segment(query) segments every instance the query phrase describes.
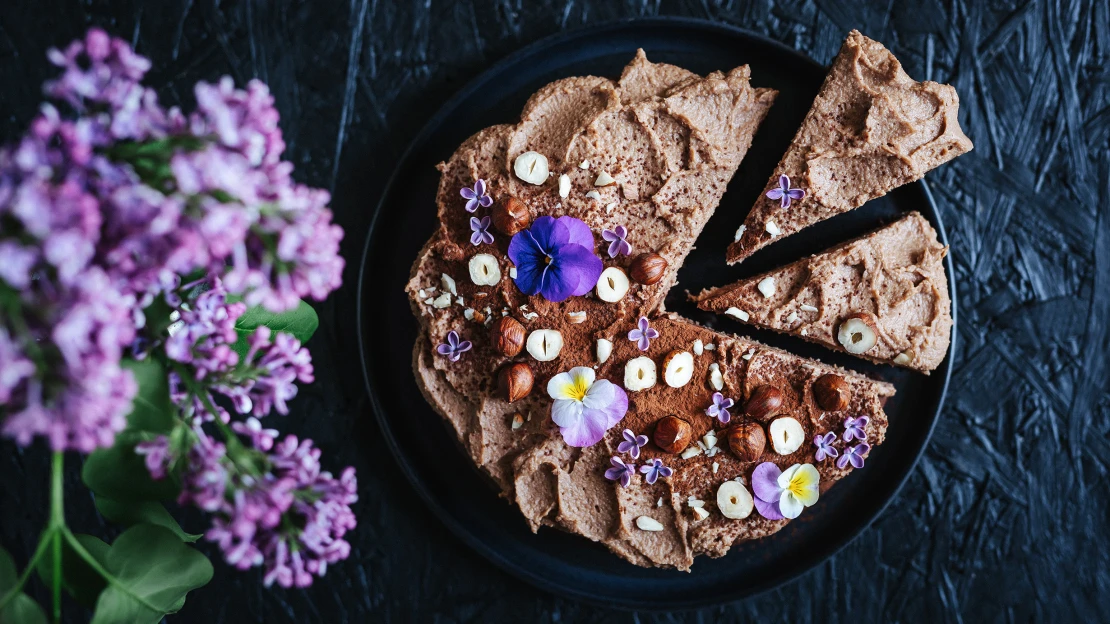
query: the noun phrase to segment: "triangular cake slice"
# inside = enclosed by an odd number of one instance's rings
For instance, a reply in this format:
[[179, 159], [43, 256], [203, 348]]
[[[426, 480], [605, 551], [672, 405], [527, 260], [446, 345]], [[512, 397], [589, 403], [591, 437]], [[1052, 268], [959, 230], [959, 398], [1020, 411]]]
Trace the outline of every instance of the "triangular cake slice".
[[[594, 77], [567, 78], [543, 87], [527, 102], [519, 124], [488, 127], [467, 140], [440, 168], [439, 227], [419, 254], [406, 290], [420, 329], [413, 353], [414, 374], [428, 402], [452, 426], [466, 452], [518, 508], [531, 527], [554, 526], [601, 543], [634, 564], [688, 569], [697, 553], [721, 556], [733, 542], [772, 534], [788, 522], [767, 519], [754, 512], [743, 518], [727, 518], [716, 508], [716, 489], [739, 478], [749, 481], [759, 462], [816, 464], [823, 489], [854, 468], [814, 458], [813, 435], [836, 432], [835, 449], [863, 448], [840, 440], [845, 418], [868, 416], [863, 432], [869, 444], [881, 443], [887, 420], [881, 405], [895, 391], [891, 385], [746, 340], [719, 334], [659, 310], [678, 269], [718, 202], [772, 101], [775, 92], [750, 87], [747, 66], [702, 77], [674, 66], [649, 63], [641, 51], [617, 81]], [[574, 216], [588, 226], [606, 270], [621, 268], [631, 277], [628, 291], [618, 298], [591, 293], [557, 302], [521, 293], [507, 251], [510, 237], [495, 226], [489, 240], [471, 230], [470, 219], [504, 215], [510, 200], [521, 221], [535, 223], [542, 217]], [[595, 445], [569, 447], [552, 420], [548, 380], [579, 366], [627, 391], [628, 411]], [[744, 421], [743, 408], [759, 386], [773, 386], [780, 395], [777, 407], [758, 416], [771, 440], [771, 416], [799, 421], [791, 440], [800, 445], [786, 454], [775, 453], [771, 441], [754, 457], [731, 454], [723, 424], [705, 413], [716, 391], [736, 402], [731, 422]], [[698, 439], [720, 430], [685, 453], [668, 452], [649, 441], [633, 461], [639, 466], [661, 458], [674, 473], [649, 483], [639, 472], [626, 488], [604, 477], [613, 456], [631, 457], [619, 450], [623, 429], [652, 438], [660, 421], [670, 415], [684, 419]], [[832, 411], [815, 404], [813, 385], [827, 374], [841, 378], [844, 404]], [[531, 184], [517, 176], [516, 159], [531, 150], [544, 156], [551, 174]], [[625, 227], [631, 254], [610, 257], [602, 232]], [[522, 365], [531, 373], [531, 390], [510, 403], [513, 378], [500, 376]], [[643, 349], [627, 337], [643, 316], [657, 336]], [[459, 189], [487, 190], [488, 206], [477, 200], [468, 213]], [[545, 329], [534, 348], [512, 349], [512, 328], [518, 341]], [[451, 331], [471, 348], [448, 357]], [[658, 373], [655, 385], [643, 386], [649, 361]], [[650, 267], [634, 265], [643, 253], [657, 254]]]
[[726, 253], [729, 264], [740, 262], [763, 247], [821, 221], [854, 209], [901, 186], [919, 179], [934, 168], [972, 149], [973, 144], [962, 132], [957, 118], [959, 99], [953, 87], [929, 81], [915, 82], [904, 71], [900, 63], [883, 45], [852, 30], [835, 59], [823, 85], [792, 142]]
[[929, 372], [940, 364], [948, 350], [952, 325], [949, 291], [943, 263], [948, 248], [939, 243], [935, 231], [924, 217], [915, 212], [864, 236], [780, 268], [724, 287], [707, 290], [695, 297], [700, 308], [730, 316], [752, 325], [801, 337], [834, 350], [848, 352], [869, 360]]

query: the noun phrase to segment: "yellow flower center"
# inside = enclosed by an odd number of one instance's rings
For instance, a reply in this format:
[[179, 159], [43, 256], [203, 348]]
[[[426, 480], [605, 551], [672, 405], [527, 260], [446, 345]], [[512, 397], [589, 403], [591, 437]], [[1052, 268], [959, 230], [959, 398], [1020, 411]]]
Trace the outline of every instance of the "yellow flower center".
[[589, 389], [589, 385], [586, 379], [580, 376], [575, 376], [570, 386], [567, 391], [571, 398], [577, 401], [583, 401]]
[[795, 474], [789, 483], [787, 490], [796, 497], [801, 497], [804, 493], [806, 489], [807, 481], [801, 474]]

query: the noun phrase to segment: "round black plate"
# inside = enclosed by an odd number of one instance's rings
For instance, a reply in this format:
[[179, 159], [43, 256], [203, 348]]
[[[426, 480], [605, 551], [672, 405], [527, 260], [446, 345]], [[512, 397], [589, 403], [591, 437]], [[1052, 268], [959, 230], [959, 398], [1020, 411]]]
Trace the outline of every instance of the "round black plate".
[[[945, 233], [925, 184], [914, 184], [775, 244], [735, 268], [725, 266], [724, 251], [806, 113], [824, 77], [825, 68], [804, 55], [758, 35], [713, 23], [681, 19], [643, 19], [595, 26], [540, 40], [494, 65], [444, 105], [412, 143], [381, 198], [368, 235], [360, 277], [359, 332], [366, 383], [383, 432], [407, 477], [446, 526], [481, 554], [517, 576], [547, 591], [608, 605], [640, 609], [693, 607], [733, 600], [772, 588], [819, 564], [858, 535], [883, 509], [909, 474], [927, 442], [937, 418], [949, 378], [951, 354], [931, 377], [873, 365], [790, 338], [757, 331], [697, 310], [685, 301], [685, 291], [721, 284], [783, 264], [879, 226], [907, 211], [918, 210], [931, 220], [946, 244]], [[484, 126], [515, 121], [526, 99], [543, 84], [564, 77], [587, 74], [616, 77], [641, 46], [650, 60], [673, 63], [703, 74], [750, 63], [753, 85], [778, 89], [780, 94], [721, 203], [680, 273], [680, 286], [669, 295], [667, 307], [703, 323], [884, 378], [894, 383], [899, 393], [885, 405], [890, 421], [886, 442], [872, 451], [866, 466], [836, 486], [800, 518], [770, 538], [737, 546], [721, 559], [698, 558], [691, 573], [635, 567], [588, 540], [546, 528], [533, 535], [517, 509], [498, 497], [420, 394], [409, 365], [417, 328], [403, 292], [413, 260], [436, 225], [435, 197], [439, 176], [433, 165], [447, 158], [464, 139]], [[950, 285], [954, 283], [950, 260], [946, 266]]]

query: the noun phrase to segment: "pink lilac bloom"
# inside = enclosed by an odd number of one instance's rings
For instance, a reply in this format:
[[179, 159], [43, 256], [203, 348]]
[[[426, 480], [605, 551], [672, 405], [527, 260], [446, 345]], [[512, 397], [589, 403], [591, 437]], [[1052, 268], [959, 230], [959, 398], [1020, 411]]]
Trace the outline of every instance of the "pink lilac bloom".
[[838, 468], [843, 469], [851, 464], [853, 468], [863, 468], [865, 461], [864, 457], [870, 451], [870, 445], [865, 442], [860, 443], [860, 444], [847, 448], [842, 456], [838, 459], [836, 464]]
[[460, 190], [460, 195], [467, 200], [465, 207], [466, 211], [472, 213], [476, 211], [479, 206], [484, 207], [488, 207], [492, 205], [493, 201], [487, 192], [487, 183], [482, 179], [478, 179], [475, 183], [473, 189], [465, 187]]
[[135, 454], [143, 457], [145, 466], [153, 479], [160, 480], [166, 477], [166, 468], [170, 462], [169, 441], [166, 436], [160, 435], [153, 440], [141, 442], [135, 445], [134, 450]]
[[0, 406], [10, 402], [14, 390], [25, 380], [31, 378], [36, 372], [34, 364], [25, 355], [19, 345], [14, 342], [6, 329], [0, 325]]
[[801, 200], [806, 196], [806, 192], [802, 189], [796, 188], [791, 188], [789, 177], [785, 175], [780, 175], [779, 180], [779, 186], [766, 192], [766, 197], [773, 200], [780, 200], [780, 208], [785, 209], [790, 207], [792, 200]]
[[661, 477], [670, 477], [673, 473], [673, 469], [665, 466], [661, 459], [655, 458], [645, 465], [640, 467], [640, 472], [645, 475], [645, 479], [648, 484], [653, 484]]
[[252, 416], [247, 418], [241, 422], [237, 421], [230, 424], [233, 431], [248, 438], [253, 446], [258, 449], [264, 451], [269, 451], [272, 447], [279, 434], [278, 430], [270, 429], [264, 429], [260, 421], [256, 418]]
[[712, 403], [705, 411], [706, 415], [716, 419], [724, 425], [730, 422], [731, 416], [728, 410], [734, 405], [733, 399], [724, 397], [721, 392], [716, 392], [711, 396]]
[[627, 463], [619, 457], [611, 457], [611, 463], [612, 467], [606, 470], [604, 475], [606, 479], [619, 482], [622, 486], [628, 488], [636, 471], [636, 465], [632, 463]]
[[644, 435], [636, 435], [630, 429], [625, 429], [622, 433], [623, 441], [619, 443], [617, 451], [621, 453], [628, 453], [633, 459], [637, 459], [640, 454], [640, 449], [648, 443], [648, 437]]
[[646, 317], [640, 317], [637, 328], [632, 330], [628, 334], [628, 339], [633, 342], [637, 342], [637, 346], [640, 351], [646, 351], [649, 349], [651, 340], [659, 337], [659, 332], [653, 328], [650, 327], [650, 323]]
[[614, 258], [620, 255], [629, 256], [632, 252], [631, 246], [626, 239], [628, 232], [624, 225], [618, 225], [612, 230], [605, 229], [602, 233], [602, 238], [610, 243], [607, 252], [610, 258]]
[[837, 436], [834, 432], [828, 432], [823, 435], [818, 434], [813, 438], [813, 442], [816, 447], [815, 460], [820, 462], [827, 458], [836, 458], [839, 454], [838, 450], [832, 446], [835, 441]]
[[847, 418], [845, 421], [845, 430], [843, 434], [843, 439], [847, 442], [857, 439], [861, 441], [866, 441], [866, 434], [865, 430], [866, 426], [869, 422], [869, 417], [865, 416], [861, 416], [857, 418]]
[[494, 241], [494, 237], [488, 230], [491, 223], [491, 217], [487, 215], [480, 219], [473, 217], [470, 218], [470, 227], [472, 231], [470, 240], [471, 244], [477, 246], [483, 244], [492, 244]]

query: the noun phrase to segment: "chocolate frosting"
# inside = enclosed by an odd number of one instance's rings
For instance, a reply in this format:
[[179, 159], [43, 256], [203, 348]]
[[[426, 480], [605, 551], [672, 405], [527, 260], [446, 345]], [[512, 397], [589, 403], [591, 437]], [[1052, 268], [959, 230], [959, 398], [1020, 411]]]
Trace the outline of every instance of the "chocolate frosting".
[[[718, 424], [703, 412], [711, 401], [710, 368], [715, 363], [722, 374], [723, 393], [741, 403], [756, 384], [773, 384], [784, 393], [784, 412], [800, 420], [807, 436], [837, 428], [846, 416], [869, 415], [868, 441], [880, 443], [887, 423], [881, 403], [895, 391], [890, 385], [742, 339], [719, 334], [662, 311], [662, 301], [692, 244], [712, 213], [775, 96], [773, 91], [750, 88], [747, 66], [703, 78], [675, 66], [649, 63], [641, 50], [617, 82], [595, 77], [568, 78], [543, 87], [527, 102], [519, 124], [494, 126], [472, 136], [443, 164], [438, 201], [440, 226], [418, 256], [406, 291], [421, 328], [413, 353], [414, 372], [427, 399], [452, 427], [465, 450], [534, 528], [553, 526], [600, 542], [636, 565], [689, 568], [696, 553], [723, 555], [734, 541], [765, 536], [786, 524], [755, 515], [731, 521], [716, 513], [696, 522], [686, 502], [693, 495], [713, 511], [716, 487], [726, 479], [749, 479], [756, 462], [741, 462], [724, 449], [713, 457], [702, 455], [684, 459], [647, 444], [637, 464], [659, 457], [676, 472], [650, 486], [639, 474], [627, 489], [603, 478], [624, 428], [649, 436], [657, 420], [672, 414], [686, 419], [699, 437]], [[532, 215], [572, 216], [587, 222], [599, 243], [601, 230], [625, 224], [634, 254], [654, 250], [670, 263], [661, 280], [650, 287], [634, 283], [622, 301], [607, 304], [592, 294], [557, 303], [523, 295], [513, 283], [506, 251], [510, 237], [498, 233], [493, 244], [471, 245], [469, 219], [458, 190], [485, 179], [496, 203], [513, 197], [523, 202]], [[646, 354], [660, 369], [656, 387], [629, 394], [628, 414], [600, 443], [588, 448], [567, 447], [552, 422], [546, 384], [552, 376], [576, 366], [594, 366], [598, 376], [623, 386], [625, 363]], [[491, 345], [490, 324], [500, 316], [513, 316], [530, 332], [541, 328], [561, 331], [565, 345], [553, 361], [538, 362], [525, 351], [508, 359]], [[821, 412], [812, 402], [810, 382], [827, 371], [842, 375], [853, 393], [850, 406], [841, 413]], [[496, 373], [509, 362], [528, 362], [536, 379], [530, 395], [511, 404], [496, 390]], [[548, 183], [533, 186], [514, 177], [511, 167], [516, 156], [530, 149], [546, 155], [552, 172]], [[662, 360], [675, 349], [696, 353], [693, 379], [684, 387], [672, 388], [663, 381]], [[496, 257], [503, 277], [493, 286], [478, 286], [469, 279], [468, 260], [480, 252]], [[644, 353], [626, 337], [642, 315], [661, 333]], [[434, 350], [451, 330], [474, 346], [455, 363]], [[785, 466], [814, 459], [808, 443], [788, 457], [767, 450], [761, 459]], [[826, 462], [819, 466], [824, 488], [846, 473]], [[598, 338], [611, 339], [614, 349], [605, 363], [595, 356]], [[635, 525], [641, 515], [658, 520], [664, 530], [646, 532]], [[630, 257], [607, 258], [603, 245], [597, 250], [607, 266], [628, 267]], [[564, 174], [572, 180], [569, 196], [560, 198], [557, 179]], [[594, 180], [602, 170], [617, 180], [613, 185], [594, 188]], [[585, 197], [589, 190], [598, 190], [601, 200]]]
[[962, 131], [957, 118], [959, 99], [953, 87], [929, 81], [915, 82], [904, 71], [900, 63], [883, 45], [853, 30], [845, 41], [803, 123], [769, 181], [766, 190], [779, 187], [779, 175], [788, 175], [792, 187], [804, 189], [807, 196], [782, 209], [779, 201], [760, 195], [726, 254], [729, 264], [740, 262], [764, 246], [818, 222], [853, 209], [900, 186], [920, 179], [925, 173], [974, 148]]
[[[948, 351], [952, 324], [948, 284], [942, 263], [948, 249], [938, 242], [936, 232], [924, 217], [914, 211], [897, 221], [864, 236], [780, 268], [723, 287], [707, 290], [694, 297], [701, 309], [722, 313], [733, 307], [748, 314], [747, 323], [793, 335], [845, 353], [837, 338], [839, 326], [852, 313], [869, 313], [875, 320], [878, 339], [874, 347], [857, 356], [880, 363], [895, 364], [925, 372], [935, 369]], [[759, 291], [758, 284], [767, 277], [775, 279], [775, 291], [769, 298]]]

